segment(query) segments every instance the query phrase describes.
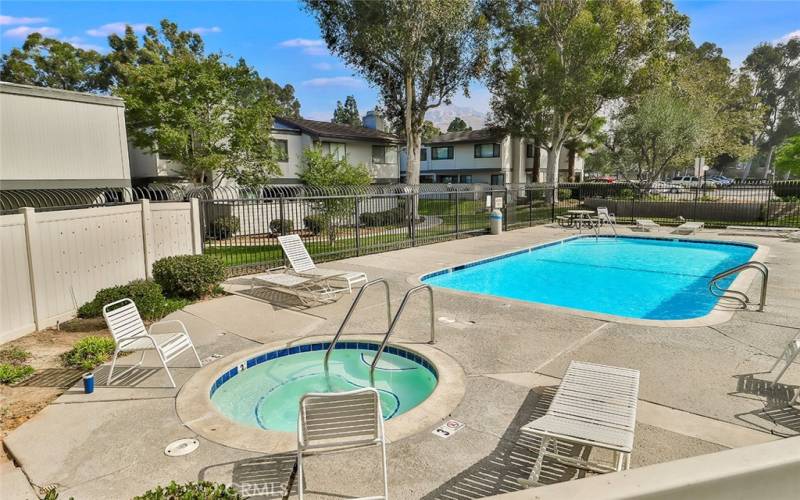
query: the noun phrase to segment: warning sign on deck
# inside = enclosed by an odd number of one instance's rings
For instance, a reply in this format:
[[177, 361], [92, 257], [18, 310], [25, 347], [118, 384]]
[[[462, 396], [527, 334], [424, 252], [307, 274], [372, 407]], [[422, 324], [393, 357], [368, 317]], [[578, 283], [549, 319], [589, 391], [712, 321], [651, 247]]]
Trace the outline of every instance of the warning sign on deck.
[[432, 431], [433, 434], [443, 438], [447, 438], [456, 432], [462, 429], [465, 425], [465, 424], [456, 420], [450, 419], [445, 422], [441, 425]]

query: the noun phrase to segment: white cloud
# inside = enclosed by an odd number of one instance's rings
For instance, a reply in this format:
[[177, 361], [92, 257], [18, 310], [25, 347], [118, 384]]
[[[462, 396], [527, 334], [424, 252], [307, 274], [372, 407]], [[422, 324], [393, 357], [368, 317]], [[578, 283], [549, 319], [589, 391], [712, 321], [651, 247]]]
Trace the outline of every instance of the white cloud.
[[280, 47], [289, 48], [301, 48], [304, 53], [309, 55], [318, 56], [328, 55], [328, 51], [323, 41], [319, 39], [314, 39], [297, 38], [291, 39], [278, 43]]
[[322, 71], [329, 71], [333, 69], [333, 65], [329, 63], [325, 62], [319, 62], [321, 63], [316, 63], [311, 66], [315, 68]]
[[85, 43], [81, 37], [77, 36], [70, 37], [66, 37], [61, 40], [72, 45], [77, 48], [85, 50], [93, 50], [99, 52], [103, 52], [108, 48], [97, 45], [89, 43]]
[[4, 15], [0, 15], [0, 25], [12, 25], [39, 24], [47, 22], [47, 18], [37, 17], [16, 17]]
[[213, 27], [196, 27], [191, 29], [190, 31], [201, 35], [205, 34], [214, 33], [218, 33], [222, 31], [221, 27], [215, 26], [211, 26]]
[[105, 24], [99, 27], [90, 29], [86, 31], [86, 34], [96, 37], [105, 37], [114, 34], [124, 34], [126, 25], [130, 25], [137, 33], [145, 30], [148, 24], [144, 23], [137, 23], [115, 22]]
[[338, 87], [359, 88], [364, 87], [364, 83], [362, 80], [349, 76], [341, 76], [337, 77], [326, 77], [310, 79], [302, 82], [303, 86], [316, 87]]
[[39, 33], [44, 36], [50, 37], [58, 35], [61, 30], [57, 28], [46, 26], [32, 27], [23, 25], [12, 29], [6, 30], [3, 34], [4, 37], [13, 38], [25, 38], [32, 33]]
[[800, 29], [799, 29], [797, 30], [796, 30], [786, 34], [775, 41], [777, 43], [785, 43], [792, 39], [800, 39]]

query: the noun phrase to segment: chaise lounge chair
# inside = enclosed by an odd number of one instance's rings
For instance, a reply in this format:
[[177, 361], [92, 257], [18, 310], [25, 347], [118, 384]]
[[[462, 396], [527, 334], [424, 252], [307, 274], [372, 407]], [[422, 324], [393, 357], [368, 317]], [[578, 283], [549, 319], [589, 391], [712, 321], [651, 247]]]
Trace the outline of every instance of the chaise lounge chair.
[[378, 496], [362, 497], [362, 500], [371, 499], [388, 499], [388, 478], [383, 417], [378, 391], [373, 388], [364, 388], [351, 391], [336, 393], [308, 393], [301, 398], [299, 411], [297, 437], [298, 441], [297, 456], [297, 492], [300, 500], [304, 499], [304, 457], [308, 456], [376, 446], [381, 448], [383, 472], [383, 495]]
[[[541, 439], [534, 467], [528, 480], [519, 480], [520, 484], [527, 487], [538, 485], [544, 457], [550, 457], [570, 466], [599, 473], [619, 471], [629, 468], [634, 436], [640, 371], [583, 362], [572, 361], [545, 415], [532, 421], [521, 428], [521, 434], [529, 436], [535, 436]], [[616, 456], [613, 464], [602, 463], [583, 458], [562, 455], [558, 453], [558, 442], [562, 442], [611, 450]]]
[[338, 281], [345, 281], [348, 292], [352, 294], [352, 288], [355, 284], [368, 282], [367, 275], [362, 272], [341, 271], [328, 269], [321, 269], [317, 267], [313, 261], [299, 235], [294, 234], [278, 237], [279, 242], [294, 272], [301, 276], [322, 277]]
[[258, 282], [269, 288], [297, 297], [303, 305], [308, 306], [335, 302], [338, 294], [343, 289], [332, 288], [329, 284], [329, 280], [339, 276], [321, 277], [307, 277], [275, 271], [285, 271], [286, 267], [272, 269], [267, 273], [251, 276], [251, 293]]
[[700, 229], [704, 227], [704, 222], [686, 222], [676, 227], [672, 232], [672, 234], [690, 235], [693, 234]]
[[[178, 320], [167, 320], [152, 324], [149, 330], [145, 327], [135, 303], [129, 297], [105, 305], [102, 313], [115, 342], [115, 349], [107, 383], [111, 384], [113, 380], [113, 373], [119, 353], [126, 352], [142, 351], [142, 356], [137, 363], [118, 375], [119, 378], [142, 364], [147, 350], [155, 350], [159, 357], [170, 380], [172, 387], [176, 387], [174, 380], [166, 364], [188, 349], [192, 350], [198, 363], [202, 368], [202, 363], [183, 323]], [[159, 334], [152, 334], [153, 329], [164, 324], [173, 324], [179, 327], [169, 333]]]
[[633, 229], [649, 232], [652, 230], [658, 230], [662, 227], [653, 221], [648, 219], [637, 219], [635, 225]]

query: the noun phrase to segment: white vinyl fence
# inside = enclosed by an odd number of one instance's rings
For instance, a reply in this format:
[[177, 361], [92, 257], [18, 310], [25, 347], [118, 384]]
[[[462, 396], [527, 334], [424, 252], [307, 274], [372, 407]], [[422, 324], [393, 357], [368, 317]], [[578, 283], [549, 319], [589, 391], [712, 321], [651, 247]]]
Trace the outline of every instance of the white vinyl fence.
[[92, 299], [98, 290], [151, 276], [153, 262], [165, 256], [202, 253], [202, 248], [198, 201], [192, 198], [191, 202], [171, 202], [150, 204], [149, 200], [142, 200], [138, 204], [55, 211], [36, 212], [31, 208], [20, 209], [20, 213], [0, 216], [0, 338], [2, 343], [33, 331], [49, 327], [75, 316], [77, 307]]

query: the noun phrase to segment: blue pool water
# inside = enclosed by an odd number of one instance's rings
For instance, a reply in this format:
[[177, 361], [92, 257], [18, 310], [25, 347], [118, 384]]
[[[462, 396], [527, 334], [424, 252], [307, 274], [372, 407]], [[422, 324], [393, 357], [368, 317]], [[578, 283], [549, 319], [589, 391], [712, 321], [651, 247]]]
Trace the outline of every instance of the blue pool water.
[[[719, 299], [708, 292], [708, 281], [714, 274], [748, 261], [756, 250], [755, 246], [680, 240], [633, 238], [628, 237], [608, 238], [580, 237], [423, 276], [422, 282], [438, 287], [565, 307], [638, 319], [671, 320], [701, 317], [709, 313]], [[721, 288], [729, 287], [732, 277], [720, 283]]]
[[[296, 431], [300, 398], [310, 392], [340, 392], [373, 386], [369, 379], [369, 369], [378, 348], [377, 344], [362, 342], [339, 342], [331, 354], [328, 374], [323, 369], [323, 355], [330, 344], [326, 342], [303, 345], [263, 354], [246, 361], [244, 371], [235, 367], [218, 379], [211, 389], [211, 400], [221, 412], [234, 421], [258, 428], [292, 432]], [[417, 406], [431, 394], [437, 385], [437, 371], [427, 360], [412, 352], [395, 346], [388, 346], [377, 364], [374, 379], [374, 387], [378, 390], [384, 418], [388, 420]]]

